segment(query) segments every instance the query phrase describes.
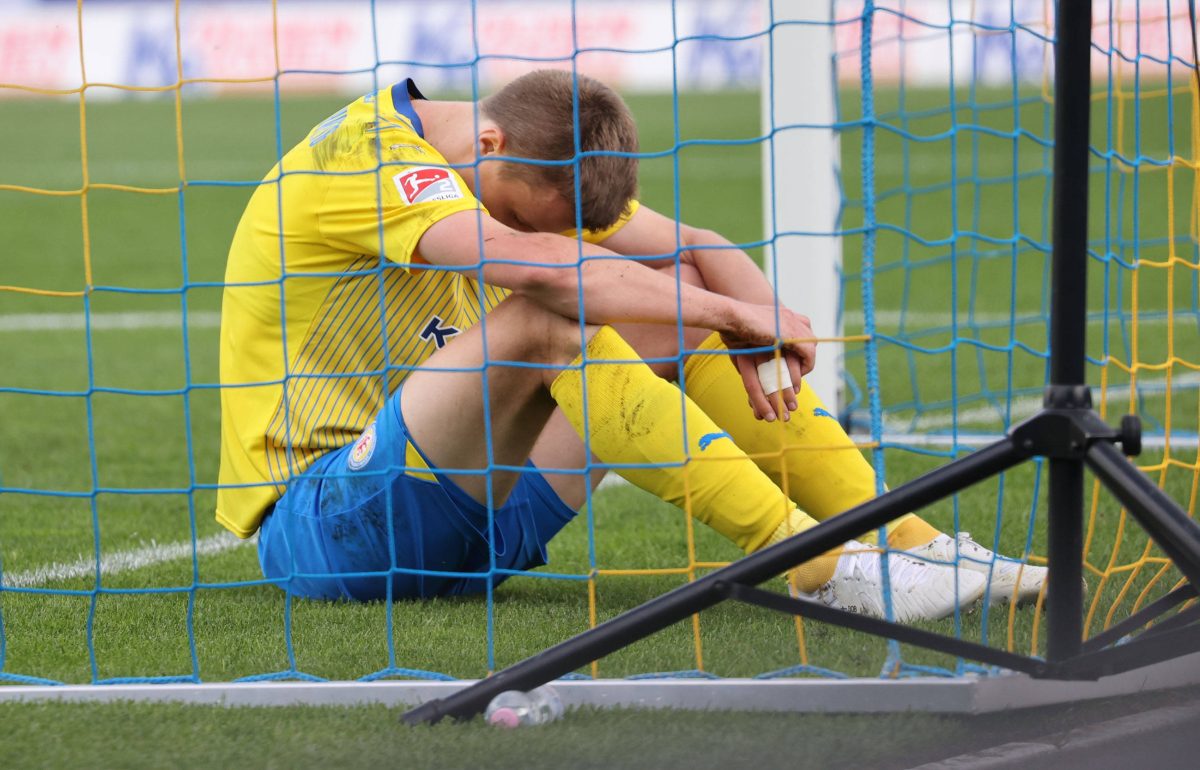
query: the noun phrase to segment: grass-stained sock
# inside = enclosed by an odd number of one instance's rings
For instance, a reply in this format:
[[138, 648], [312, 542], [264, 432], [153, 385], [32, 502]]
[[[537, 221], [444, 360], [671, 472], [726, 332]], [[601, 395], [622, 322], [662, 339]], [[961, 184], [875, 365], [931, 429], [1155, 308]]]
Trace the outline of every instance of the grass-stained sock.
[[[705, 412], [672, 384], [656, 376], [617, 332], [606, 325], [595, 334], [579, 357], [551, 383], [552, 395], [591, 450], [607, 464], [636, 466], [616, 469], [630, 482], [685, 510], [748, 552], [760, 549], [797, 506], [777, 486]], [[802, 513], [795, 526], [810, 527], [817, 523]], [[584, 387], [587, 393], [585, 422]]]
[[[757, 421], [747, 401], [743, 383], [719, 335], [713, 333], [685, 363], [684, 378], [686, 392], [758, 465], [798, 506], [819, 522], [875, 498], [875, 472], [832, 413], [827, 410], [811, 387], [802, 385], [796, 395], [798, 407], [789, 420]], [[913, 514], [907, 514], [887, 525], [890, 545], [896, 548], [892, 533], [910, 522], [919, 522], [907, 532], [921, 538], [926, 530], [933, 533], [922, 544], [936, 536], [938, 531]], [[874, 530], [858, 539], [874, 545], [877, 539]]]

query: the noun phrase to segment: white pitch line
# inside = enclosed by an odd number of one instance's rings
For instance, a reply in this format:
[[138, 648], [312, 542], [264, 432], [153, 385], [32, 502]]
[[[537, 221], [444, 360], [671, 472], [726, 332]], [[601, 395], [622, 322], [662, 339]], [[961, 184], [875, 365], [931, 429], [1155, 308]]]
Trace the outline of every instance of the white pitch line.
[[[875, 323], [881, 326], [900, 326], [902, 317], [906, 326], [913, 330], [919, 330], [926, 327], [949, 327], [953, 316], [948, 312], [908, 311], [881, 309], [875, 311]], [[957, 317], [959, 327], [968, 327], [972, 324], [983, 325], [1004, 325], [1011, 320], [1008, 312], [976, 312], [973, 316], [962, 310]], [[1163, 311], [1155, 313], [1141, 313], [1137, 319], [1139, 326], [1162, 325], [1174, 320], [1181, 322], [1197, 319], [1198, 314], [1196, 310], [1175, 311], [1173, 320]], [[1106, 318], [1091, 315], [1087, 320], [1088, 325], [1101, 325], [1106, 322], [1113, 325], [1120, 323], [1132, 326], [1133, 317], [1118, 316], [1114, 314]], [[1020, 311], [1015, 314], [1015, 326], [1026, 326], [1040, 321], [1049, 326], [1049, 316], [1036, 316], [1031, 312]], [[847, 315], [846, 324], [860, 329], [863, 323], [861, 310]]]
[[[174, 311], [154, 311], [150, 312], [97, 312], [91, 314], [91, 329], [98, 330], [179, 329], [182, 324], [182, 314]], [[79, 313], [35, 313], [0, 315], [0, 332], [72, 331], [86, 329], [85, 316]], [[193, 311], [188, 314], [188, 328], [208, 329], [220, 327], [220, 313], [215, 311]]]
[[[115, 552], [100, 558], [100, 569], [102, 576], [110, 576], [192, 556], [193, 542], [187, 541], [164, 544], [155, 543], [132, 550]], [[2, 585], [9, 588], [22, 588], [41, 587], [54, 582], [93, 576], [96, 569], [95, 557], [82, 557], [71, 563], [46, 565], [32, 570], [2, 575]], [[193, 550], [197, 556], [208, 556], [245, 545], [255, 541], [240, 539], [227, 531], [196, 540]]]
[[[957, 420], [948, 411], [919, 416], [915, 421], [896, 417], [885, 418], [886, 432], [905, 433], [926, 430], [940, 430], [952, 427], [956, 423], [962, 425], [998, 422], [1001, 412], [999, 408], [991, 406], [980, 406], [958, 411]], [[1042, 396], [1027, 396], [1012, 400], [1011, 419], [1015, 421], [1031, 416], [1042, 407]], [[1184, 373], [1173, 377], [1171, 383], [1172, 392], [1200, 388], [1200, 373]], [[1166, 379], [1142, 380], [1138, 383], [1137, 394], [1148, 396], [1161, 396], [1167, 392]], [[1129, 385], [1112, 386], [1107, 389], [1107, 400], [1109, 404], [1121, 404], [1128, 401], [1131, 389]], [[1096, 403], [1100, 403], [1098, 389], [1094, 388]]]

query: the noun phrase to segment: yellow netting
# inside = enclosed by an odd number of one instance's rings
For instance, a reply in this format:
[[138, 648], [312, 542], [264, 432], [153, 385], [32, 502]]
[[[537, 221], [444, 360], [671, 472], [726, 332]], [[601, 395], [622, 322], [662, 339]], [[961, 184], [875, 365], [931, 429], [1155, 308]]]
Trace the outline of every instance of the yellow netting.
[[[1139, 411], [1139, 383], [1147, 372], [1163, 377], [1165, 402], [1159, 411], [1166, 443], [1160, 452], [1153, 452], [1138, 466], [1165, 488], [1172, 479], [1174, 495], [1194, 518], [1200, 493], [1200, 466], [1194, 441], [1180, 448], [1171, 441], [1175, 430], [1194, 436], [1200, 423], [1200, 403], [1194, 412], [1182, 411], [1171, 384], [1183, 374], [1200, 372], [1200, 350], [1194, 333], [1181, 336], [1175, 322], [1175, 304], [1182, 286], [1195, 286], [1200, 268], [1193, 255], [1200, 236], [1200, 79], [1193, 76], [1145, 87], [1132, 71], [1137, 62], [1113, 52], [1110, 57], [1115, 76], [1095, 92], [1096, 102], [1112, 102], [1118, 156], [1113, 162], [1113, 175], [1165, 180], [1166, 231], [1160, 234], [1166, 253], [1160, 258], [1139, 256], [1129, 279], [1130, 348], [1127, 356], [1105, 355], [1096, 392], [1099, 412], [1108, 420]], [[176, 83], [154, 87], [88, 81], [83, 48], [83, 0], [76, 0], [81, 86], [70, 89], [43, 88], [0, 82], [0, 90], [51, 96], [78, 95], [82, 183], [73, 190], [0, 183], [0, 191], [57, 197], [79, 197], [82, 228], [82, 286], [75, 291], [0, 284], [0, 292], [70, 298], [85, 296], [94, 289], [89, 199], [91, 191], [104, 190], [147, 195], [177, 195], [188, 186], [184, 148], [182, 88], [198, 83], [267, 83], [274, 78], [184, 78], [179, 2], [175, 0]], [[89, 89], [108, 88], [131, 92], [169, 92], [174, 96], [178, 186], [148, 187], [93, 181], [89, 169], [87, 131]], [[1085, 627], [1089, 635], [1122, 619], [1178, 583], [1180, 575], [1096, 483], [1090, 503], [1085, 545], [1089, 598]], [[1154, 101], [1175, 100], [1177, 117], [1186, 113], [1190, 130], [1175, 145], [1175, 154], [1159, 163], [1128, 162], [1139, 155], [1134, 140], [1137, 110]], [[593, 628], [598, 622], [597, 578], [685, 576], [689, 581], [728, 562], [701, 559], [692, 518], [686, 515], [686, 565], [669, 568], [617, 569], [598, 567], [587, 575], [588, 619]], [[1166, 307], [1150, 309], [1167, 317], [1166, 328], [1155, 326], [1148, 333], [1142, 323], [1139, 284], [1151, 280], [1165, 285]], [[1115, 46], [1122, 52], [1137, 50], [1124, 4], [1117, 3]], [[1143, 334], [1156, 334], [1165, 333], [1165, 353], [1143, 359], [1140, 343]], [[701, 617], [692, 616], [695, 669], [705, 671]], [[795, 619], [796, 657], [802, 666], [811, 663], [803, 622]], [[1116, 537], [1110, 542], [1097, 538], [1098, 522], [1105, 517], [1116, 517]], [[1008, 648], [1016, 648], [1015, 627], [1020, 609], [1008, 610]], [[1031, 652], [1042, 653], [1039, 630], [1040, 602], [1033, 620]], [[858, 333], [824, 339], [860, 346], [869, 338]], [[280, 72], [276, 2], [272, 2], [275, 65]], [[1049, 69], [1042, 83], [1043, 102], [1051, 103]], [[859, 446], [868, 452], [879, 445], [865, 441]], [[1047, 10], [1042, 32], [1053, 27]], [[592, 675], [601, 676], [601, 665], [592, 664]], [[1034, 553], [1029, 560], [1044, 563], [1044, 558]], [[1128, 388], [1112, 396], [1115, 387]]]
[[[1160, 87], [1136, 89], [1133, 69], [1139, 62], [1113, 56], [1116, 73], [1109, 98], [1116, 104], [1117, 145], [1126, 157], [1136, 157], [1136, 110], [1155, 101], [1174, 100], [1176, 121], [1187, 115], [1188, 132], [1177, 132], [1175, 152], [1160, 165], [1120, 164], [1118, 173], [1165, 177], [1167, 216], [1164, 236], [1167, 252], [1163, 259], [1139, 258], [1131, 279], [1132, 344], [1128, 361], [1109, 356], [1104, 362], [1098, 409], [1107, 419], [1139, 411], [1139, 377], [1152, 371], [1163, 378], [1165, 403], [1161, 411], [1165, 443], [1159, 456], [1141, 460], [1138, 467], [1167, 490], [1169, 477], [1176, 476], [1168, 492], [1195, 518], [1200, 470], [1194, 438], [1178, 449], [1171, 436], [1177, 431], [1194, 436], [1200, 423], [1200, 406], [1196, 412], [1177, 408], [1177, 401], [1188, 397], [1177, 393], [1172, 383], [1182, 374], [1200, 372], [1200, 353], [1194, 332], [1181, 335], [1176, 322], [1177, 284], [1195, 285], [1199, 268], [1193, 253], [1200, 240], [1200, 154], [1200, 74], [1183, 64], [1186, 75]], [[1095, 586], [1086, 614], [1085, 635], [1106, 628], [1144, 606], [1147, 601], [1180, 584], [1180, 574], [1170, 562], [1096, 483], [1093, 488], [1088, 524], [1085, 565]], [[1144, 333], [1140, 325], [1139, 286], [1139, 281], [1166, 283], [1166, 345], [1164, 353], [1151, 358], [1143, 357], [1139, 344]], [[1117, 536], [1113, 542], [1098, 542], [1093, 536], [1099, 517], [1118, 517]], [[1123, 50], [1137, 50], [1136, 23], [1119, 22], [1118, 45]], [[1109, 386], [1115, 372], [1129, 384], [1128, 399], [1110, 399]], [[1175, 40], [1176, 54], [1183, 62], [1190, 61], [1190, 40]], [[1186, 232], [1180, 232], [1178, 213], [1185, 212]], [[1176, 12], [1186, 21], [1187, 8]]]

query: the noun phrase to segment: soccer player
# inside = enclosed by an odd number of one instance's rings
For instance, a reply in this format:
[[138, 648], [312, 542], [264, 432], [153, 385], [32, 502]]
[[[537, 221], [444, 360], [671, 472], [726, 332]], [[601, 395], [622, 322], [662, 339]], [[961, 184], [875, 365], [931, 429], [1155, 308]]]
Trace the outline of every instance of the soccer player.
[[[417, 598], [482, 591], [489, 567], [518, 571], [545, 564], [545, 544], [574, 516], [594, 478], [537, 469], [582, 468], [589, 450], [637, 485], [685, 509], [750, 553], [771, 544], [873, 495], [871, 469], [805, 388], [783, 387], [771, 402], [756, 373], [765, 356], [729, 356], [729, 349], [779, 346], [788, 379], [798, 384], [816, 362], [808, 318], [776, 304], [754, 263], [713, 234], [690, 229], [677, 267], [674, 223], [636, 202], [636, 130], [623, 100], [596, 80], [544, 70], [518, 79], [481, 103], [426, 101], [411, 79], [365, 96], [318, 125], [274, 167], [251, 198], [230, 246], [221, 327], [222, 447], [217, 519], [240, 537], [258, 534], [263, 573], [296, 596], [332, 599]], [[917, 550], [932, 561], [888, 554], [894, 614], [901, 621], [945, 616], [981, 597], [994, 556], [980, 548], [980, 563], [953, 569], [955, 543], [913, 515], [891, 526], [889, 546]], [[852, 542], [797, 567], [790, 576], [794, 589], [835, 606], [882, 616], [882, 553], [868, 543]], [[680, 327], [702, 353], [687, 358], [681, 393], [674, 365], [653, 369], [640, 359], [676, 354]], [[821, 453], [791, 451], [792, 444], [817, 441], [848, 448]], [[1030, 591], [1028, 566], [1006, 593], [1019, 598]], [[583, 241], [559, 234], [575, 227], [579, 210]], [[620, 256], [673, 255], [648, 264]], [[768, 444], [779, 457], [748, 458]], [[583, 157], [576, 169], [576, 118]]]

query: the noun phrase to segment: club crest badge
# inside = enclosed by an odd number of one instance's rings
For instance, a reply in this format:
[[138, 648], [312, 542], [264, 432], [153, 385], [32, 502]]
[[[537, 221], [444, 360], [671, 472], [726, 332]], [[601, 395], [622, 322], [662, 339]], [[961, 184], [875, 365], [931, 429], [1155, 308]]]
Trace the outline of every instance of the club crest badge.
[[410, 205], [427, 202], [461, 199], [463, 195], [455, 175], [449, 169], [433, 167], [417, 167], [395, 175], [393, 180], [404, 202]]
[[361, 469], [371, 460], [376, 444], [376, 425], [373, 421], [356, 441], [349, 452], [347, 464], [349, 469], [355, 471]]

